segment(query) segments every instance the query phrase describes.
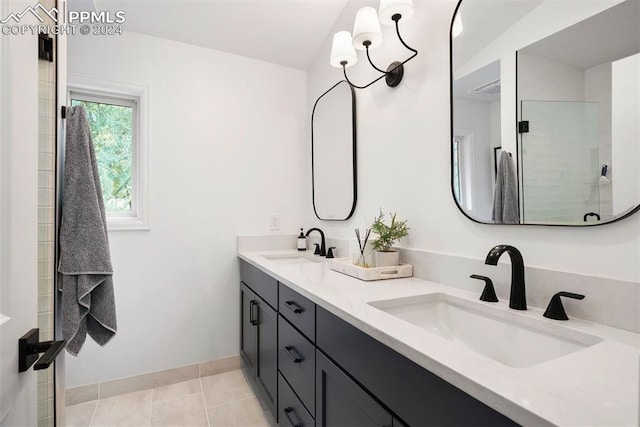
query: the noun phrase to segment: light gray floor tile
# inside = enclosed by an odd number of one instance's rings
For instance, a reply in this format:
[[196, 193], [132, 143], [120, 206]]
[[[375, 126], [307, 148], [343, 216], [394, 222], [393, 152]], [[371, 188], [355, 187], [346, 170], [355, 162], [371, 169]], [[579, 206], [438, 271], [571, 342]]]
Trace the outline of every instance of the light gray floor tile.
[[81, 404], [65, 407], [65, 425], [68, 427], [85, 427], [89, 426], [93, 417], [98, 402], [97, 400]]
[[186, 396], [160, 402], [154, 402], [151, 415], [151, 426], [178, 426], [201, 427], [207, 427], [208, 423], [207, 416], [202, 393], [197, 393]]
[[99, 400], [91, 426], [115, 426], [119, 427], [132, 426], [138, 427], [145, 426], [149, 426], [151, 413], [152, 390], [146, 390], [103, 399]]
[[265, 419], [264, 414], [255, 398], [250, 398], [212, 407], [207, 409], [211, 427], [267, 427], [268, 423]]
[[158, 387], [153, 390], [153, 403], [159, 402], [186, 396], [197, 393], [202, 393], [202, 387], [199, 379], [192, 380], [183, 382], [166, 386]]
[[207, 408], [253, 397], [252, 393], [240, 370], [229, 372], [208, 377], [201, 378], [202, 386], [204, 394], [205, 402]]

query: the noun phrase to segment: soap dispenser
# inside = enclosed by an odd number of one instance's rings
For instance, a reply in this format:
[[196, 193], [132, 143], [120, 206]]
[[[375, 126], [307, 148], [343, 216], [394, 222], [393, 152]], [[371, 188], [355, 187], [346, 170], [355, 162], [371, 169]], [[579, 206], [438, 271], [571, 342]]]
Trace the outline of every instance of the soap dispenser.
[[306, 243], [306, 235], [305, 237], [302, 227], [300, 230], [300, 234], [297, 239], [297, 247], [298, 251], [306, 251], [307, 248]]

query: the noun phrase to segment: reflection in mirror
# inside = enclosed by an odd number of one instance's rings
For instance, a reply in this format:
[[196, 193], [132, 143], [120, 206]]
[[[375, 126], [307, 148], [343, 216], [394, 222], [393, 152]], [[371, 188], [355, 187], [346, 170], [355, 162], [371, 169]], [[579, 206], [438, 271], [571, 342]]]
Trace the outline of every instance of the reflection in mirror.
[[322, 220], [345, 220], [351, 217], [355, 209], [357, 196], [356, 187], [356, 148], [355, 93], [352, 87], [345, 81], [340, 81], [317, 99], [312, 114], [312, 168], [313, 200], [314, 210], [317, 217]]
[[[452, 178], [454, 198], [465, 214], [475, 221], [490, 223], [577, 225], [593, 225], [620, 219], [638, 210], [640, 199], [640, 54], [640, 0], [590, 2], [558, 0], [461, 0], [454, 19], [464, 28], [452, 40]], [[515, 213], [512, 221], [505, 220], [509, 213]], [[504, 164], [500, 160], [499, 152], [505, 152]]]

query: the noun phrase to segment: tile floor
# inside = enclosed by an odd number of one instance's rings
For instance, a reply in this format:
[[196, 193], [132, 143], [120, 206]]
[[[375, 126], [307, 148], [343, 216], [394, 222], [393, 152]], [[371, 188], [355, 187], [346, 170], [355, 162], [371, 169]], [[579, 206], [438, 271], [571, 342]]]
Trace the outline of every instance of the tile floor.
[[125, 394], [66, 407], [66, 426], [109, 426], [116, 427], [133, 426], [137, 427], [148, 426], [209, 426], [213, 427], [222, 426], [269, 426], [266, 416], [240, 370], [238, 370], [143, 391]]

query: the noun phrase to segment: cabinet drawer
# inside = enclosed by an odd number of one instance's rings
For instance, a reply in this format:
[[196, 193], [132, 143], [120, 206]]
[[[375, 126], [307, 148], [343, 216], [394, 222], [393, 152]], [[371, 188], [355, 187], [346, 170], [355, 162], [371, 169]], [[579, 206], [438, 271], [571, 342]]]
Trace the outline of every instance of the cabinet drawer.
[[311, 427], [315, 425], [313, 418], [304, 407], [282, 375], [278, 374], [278, 388], [279, 392], [278, 407], [278, 415], [279, 425], [285, 427]]
[[286, 379], [302, 402], [311, 414], [315, 415], [315, 347], [299, 332], [294, 328], [281, 316], [279, 316], [278, 343], [278, 366], [281, 373]]
[[257, 268], [243, 260], [240, 260], [240, 277], [242, 281], [265, 301], [275, 309], [277, 309], [278, 299], [278, 284], [277, 280], [271, 277]]
[[308, 338], [315, 343], [315, 304], [303, 296], [284, 285], [280, 283], [279, 288], [279, 312], [290, 322]]

